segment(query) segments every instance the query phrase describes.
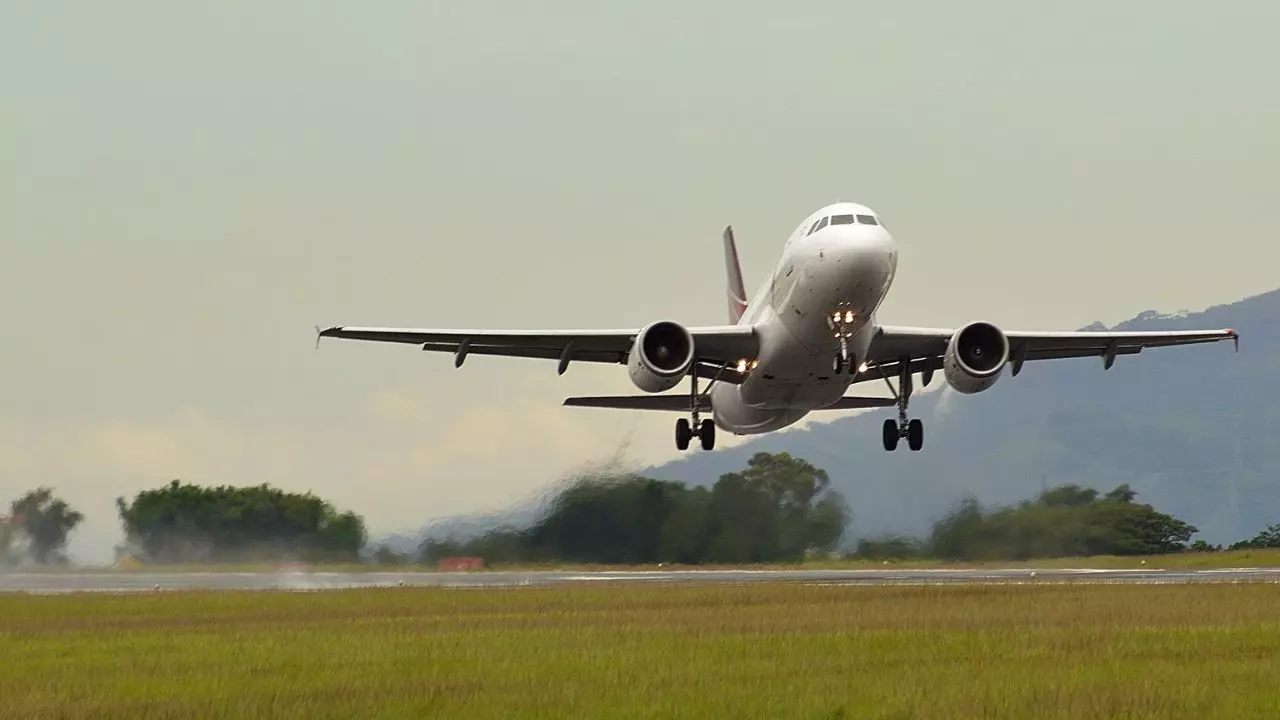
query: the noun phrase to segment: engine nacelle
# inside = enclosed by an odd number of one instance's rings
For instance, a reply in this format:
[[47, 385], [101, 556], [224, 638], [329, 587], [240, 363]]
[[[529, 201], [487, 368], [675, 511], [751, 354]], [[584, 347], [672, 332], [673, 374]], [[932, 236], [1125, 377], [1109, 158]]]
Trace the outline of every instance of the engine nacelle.
[[998, 380], [1009, 358], [1010, 348], [1006, 335], [994, 325], [984, 322], [975, 322], [958, 329], [950, 340], [943, 359], [944, 375], [949, 385], [959, 393], [972, 394], [987, 390]]
[[676, 386], [687, 375], [694, 360], [694, 340], [688, 330], [680, 324], [669, 321], [658, 321], [645, 326], [639, 333], [629, 352], [627, 365], [630, 378], [638, 389], [651, 393], [663, 392]]

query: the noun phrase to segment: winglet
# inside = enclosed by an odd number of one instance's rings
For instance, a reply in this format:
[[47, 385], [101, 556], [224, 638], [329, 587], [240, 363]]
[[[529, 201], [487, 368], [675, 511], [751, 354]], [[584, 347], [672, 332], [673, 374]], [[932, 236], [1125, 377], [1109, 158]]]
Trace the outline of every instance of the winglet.
[[322, 331], [319, 325], [315, 325], [314, 328], [316, 333], [315, 344], [315, 349], [318, 350], [320, 342], [322, 335]]
[[747, 296], [743, 280], [732, 227], [730, 224], [725, 229], [723, 235], [727, 283], [727, 295], [730, 324], [737, 324], [746, 310], [747, 304]]
[[1235, 352], [1239, 353], [1239, 340], [1240, 342], [1239, 333], [1234, 329], [1228, 329], [1227, 332], [1229, 337], [1231, 337], [1233, 341]]

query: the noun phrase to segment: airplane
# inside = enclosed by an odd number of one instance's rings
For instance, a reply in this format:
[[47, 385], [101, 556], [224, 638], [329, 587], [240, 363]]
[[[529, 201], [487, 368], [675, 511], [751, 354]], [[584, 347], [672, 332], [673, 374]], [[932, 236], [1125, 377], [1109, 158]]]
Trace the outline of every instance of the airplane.
[[[1148, 332], [1006, 331], [989, 321], [976, 320], [955, 329], [882, 325], [876, 316], [896, 277], [899, 247], [878, 213], [862, 203], [837, 202], [808, 214], [787, 239], [776, 267], [749, 299], [745, 290], [732, 225], [723, 230], [729, 324], [691, 327], [671, 319], [659, 319], [640, 328], [593, 330], [459, 330], [334, 326], [317, 332], [317, 348], [321, 337], [412, 344], [426, 351], [453, 353], [456, 368], [471, 354], [556, 360], [559, 375], [573, 362], [625, 364], [631, 382], [646, 395], [569, 397], [564, 406], [688, 412], [674, 424], [677, 450], [686, 451], [695, 436], [705, 451], [714, 449], [717, 428], [740, 436], [778, 431], [819, 410], [897, 407], [897, 417], [883, 420], [883, 449], [894, 452], [903, 438], [912, 452], [922, 450], [924, 437], [923, 423], [907, 415], [917, 373], [926, 388], [939, 369], [952, 389], [966, 395], [989, 390], [1009, 367], [1011, 376], [1017, 377], [1028, 360], [1102, 357], [1104, 370], [1111, 368], [1117, 357], [1152, 348], [1232, 340], [1238, 353], [1240, 336], [1234, 329]], [[892, 398], [845, 396], [850, 385], [881, 380], [889, 387]], [[689, 378], [690, 392], [665, 394]]]

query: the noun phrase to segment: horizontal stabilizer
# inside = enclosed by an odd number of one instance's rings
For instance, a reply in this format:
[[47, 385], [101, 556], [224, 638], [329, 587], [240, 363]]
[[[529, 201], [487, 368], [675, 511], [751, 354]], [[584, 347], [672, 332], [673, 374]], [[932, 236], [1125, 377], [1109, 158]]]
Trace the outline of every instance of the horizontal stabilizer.
[[[562, 404], [566, 406], [605, 408], [631, 410], [651, 410], [681, 412], [690, 412], [689, 396], [682, 394], [664, 395], [569, 397]], [[828, 410], [840, 410], [891, 407], [897, 403], [891, 398], [857, 397], [842, 397], [832, 405], [819, 409]], [[699, 396], [699, 412], [708, 412], [712, 409], [708, 396]]]
[[[589, 407], [634, 410], [651, 410], [685, 412], [690, 412], [690, 396], [683, 394], [673, 394], [669, 395], [569, 397], [563, 402], [564, 406]], [[704, 395], [699, 397], [699, 412], [709, 412], [711, 408], [710, 399]]]
[[896, 405], [896, 401], [891, 398], [851, 397], [841, 397], [836, 403], [821, 409], [830, 410], [858, 409], [869, 408], [892, 407]]

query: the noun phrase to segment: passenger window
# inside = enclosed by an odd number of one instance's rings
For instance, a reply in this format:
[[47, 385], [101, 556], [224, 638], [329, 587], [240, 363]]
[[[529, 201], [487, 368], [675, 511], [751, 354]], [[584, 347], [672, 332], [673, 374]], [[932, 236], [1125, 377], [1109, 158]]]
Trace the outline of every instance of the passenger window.
[[858, 222], [864, 224], [873, 225], [877, 225], [879, 224], [877, 220], [874, 216], [870, 215], [859, 214], [857, 217]]
[[830, 218], [824, 217], [815, 224], [809, 234], [810, 235], [827, 226]]

